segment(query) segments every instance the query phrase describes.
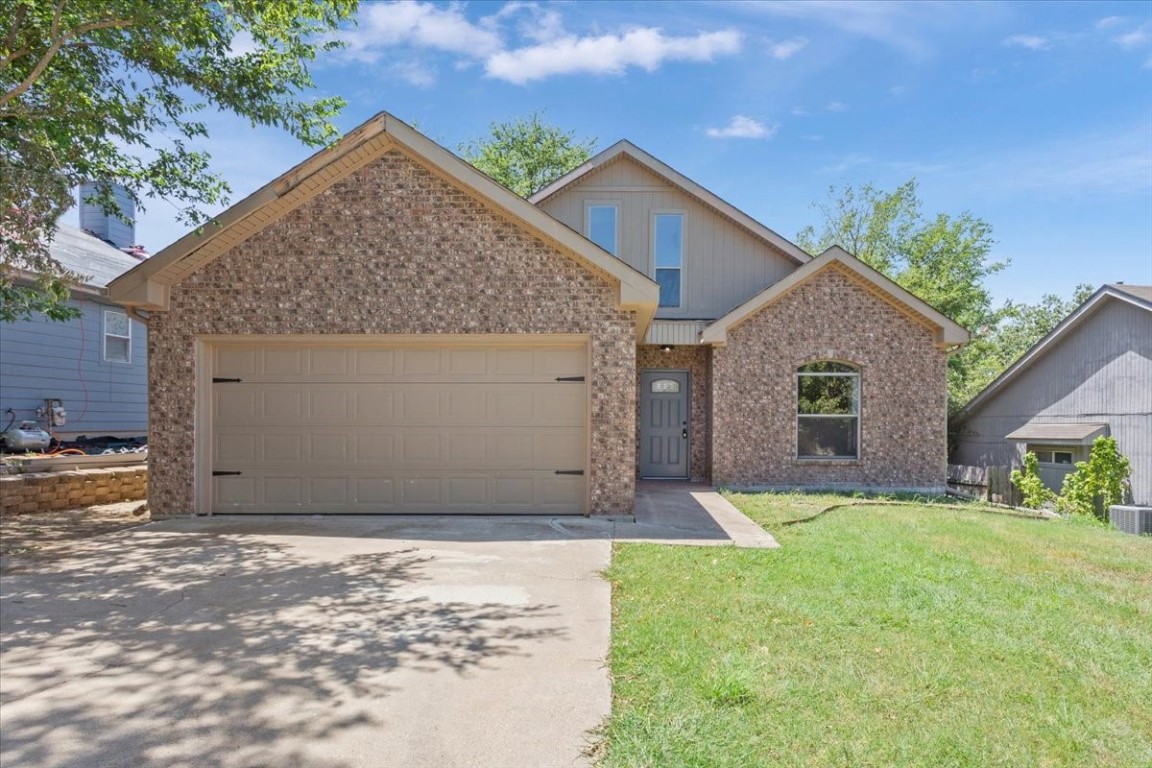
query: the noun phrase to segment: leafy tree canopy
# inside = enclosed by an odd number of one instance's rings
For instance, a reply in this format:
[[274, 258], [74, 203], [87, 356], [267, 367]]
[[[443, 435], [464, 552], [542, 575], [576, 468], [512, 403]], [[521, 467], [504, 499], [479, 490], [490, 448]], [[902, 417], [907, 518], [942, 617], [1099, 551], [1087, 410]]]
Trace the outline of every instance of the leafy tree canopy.
[[[208, 153], [191, 148], [190, 143], [207, 137], [208, 130], [198, 115], [209, 106], [247, 117], [254, 124], [280, 127], [308, 145], [322, 145], [338, 135], [330, 122], [345, 102], [337, 97], [306, 99], [303, 94], [314, 86], [308, 67], [320, 52], [340, 45], [331, 38], [339, 23], [354, 16], [357, 0], [108, 0], [7, 0], [0, 24], [0, 320], [8, 321], [42, 311], [59, 320], [67, 316], [68, 284], [75, 278], [50, 257], [49, 246], [57, 219], [73, 204], [72, 189], [86, 179], [98, 183], [95, 199], [110, 213], [116, 210], [109, 184], [122, 184], [141, 210], [143, 197], [165, 199], [177, 207], [179, 219], [193, 226], [208, 220], [203, 207], [224, 204], [230, 191], [225, 181], [210, 169]], [[21, 272], [35, 281], [31, 287], [15, 280]]]
[[543, 121], [541, 113], [534, 113], [529, 116], [492, 124], [489, 136], [460, 145], [459, 150], [463, 159], [522, 197], [527, 197], [582, 164], [590, 158], [596, 143], [596, 138], [585, 139], [577, 138], [574, 131], [567, 132]]
[[927, 217], [922, 211], [914, 178], [888, 193], [869, 184], [858, 187], [831, 188], [828, 201], [814, 205], [823, 218], [819, 225], [802, 229], [796, 241], [813, 254], [837, 244], [974, 333], [974, 341], [949, 359], [949, 407], [958, 408], [986, 383], [981, 373], [983, 359], [990, 353], [984, 335], [999, 322], [1002, 312], [994, 309], [991, 295], [985, 284], [987, 278], [1003, 269], [1007, 264], [988, 259], [993, 244], [991, 224], [967, 212], [955, 217], [943, 213]]

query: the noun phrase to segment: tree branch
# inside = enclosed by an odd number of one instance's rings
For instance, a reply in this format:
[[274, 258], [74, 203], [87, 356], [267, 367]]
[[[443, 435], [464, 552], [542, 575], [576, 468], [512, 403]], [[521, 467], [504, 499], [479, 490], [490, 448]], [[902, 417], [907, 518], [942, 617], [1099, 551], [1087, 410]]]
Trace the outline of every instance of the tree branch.
[[[132, 25], [132, 19], [109, 19], [83, 24], [59, 36], [60, 13], [65, 0], [60, 0], [50, 33], [52, 40], [48, 48], [23, 82], [0, 97], [0, 107], [21, 95], [34, 85], [60, 49], [76, 38], [96, 30], [114, 28], [124, 28]], [[14, 58], [10, 56], [5, 62]]]

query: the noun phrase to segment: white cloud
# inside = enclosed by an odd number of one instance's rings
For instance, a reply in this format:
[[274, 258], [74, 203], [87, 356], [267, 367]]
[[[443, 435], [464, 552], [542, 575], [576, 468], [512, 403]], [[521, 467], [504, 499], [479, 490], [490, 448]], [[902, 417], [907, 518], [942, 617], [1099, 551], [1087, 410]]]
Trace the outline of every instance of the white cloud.
[[[358, 28], [341, 33], [345, 59], [373, 64], [387, 55], [393, 59], [404, 53], [427, 51], [457, 55], [456, 70], [465, 69], [473, 62], [483, 65], [486, 76], [520, 84], [568, 73], [620, 74], [633, 66], [652, 72], [666, 61], [708, 62], [719, 56], [736, 53], [741, 49], [742, 35], [733, 29], [679, 36], [665, 34], [660, 27], [636, 27], [614, 34], [577, 35], [566, 31], [562, 14], [553, 7], [534, 2], [512, 0], [488, 15], [470, 18], [463, 3], [440, 5], [419, 0], [400, 0], [393, 2], [362, 5]], [[435, 71], [420, 63], [403, 62], [390, 65], [404, 80], [419, 86], [431, 85]], [[799, 51], [805, 41], [793, 40], [778, 45], [780, 59]], [[522, 41], [519, 46], [509, 40]]]
[[367, 5], [358, 17], [359, 27], [346, 33], [342, 37], [346, 44], [345, 55], [357, 60], [373, 62], [379, 59], [383, 48], [405, 44], [447, 52], [473, 56], [491, 55], [503, 47], [501, 36], [488, 24], [482, 23], [475, 24], [468, 20], [461, 5], [438, 7], [432, 4], [405, 0], [401, 2]]
[[811, 114], [808, 109], [800, 106], [794, 106], [790, 111], [791, 114], [795, 116], [807, 116]]
[[773, 137], [779, 128], [779, 124], [768, 124], [744, 115], [735, 115], [730, 120], [728, 124], [721, 128], [707, 128], [706, 135], [711, 138], [741, 138], [764, 139]]
[[1152, 41], [1152, 23], [1146, 23], [1135, 29], [1125, 33], [1115, 36], [1112, 40], [1124, 48], [1131, 48], [1143, 46]]
[[1124, 21], [1124, 18], [1119, 16], [1111, 16], [1102, 18], [1095, 22], [1094, 26], [1098, 29], [1107, 29], [1112, 28], [1120, 24]]
[[436, 84], [436, 70], [418, 61], [403, 61], [392, 65], [389, 69], [395, 76], [411, 85], [422, 88], [428, 88]]
[[485, 69], [488, 76], [518, 84], [546, 78], [550, 76], [582, 72], [598, 74], [620, 74], [630, 67], [638, 67], [650, 72], [656, 70], [665, 61], [711, 61], [717, 56], [733, 54], [740, 50], [742, 37], [739, 32], [732, 30], [700, 33], [693, 36], [667, 36], [658, 28], [634, 28], [622, 34], [581, 37], [569, 35], [544, 43], [496, 53], [485, 60]]
[[769, 51], [772, 58], [779, 60], [787, 60], [808, 46], [808, 40], [802, 37], [798, 37], [780, 42], [775, 44], [770, 47]]
[[832, 101], [827, 104], [825, 108], [828, 111], [837, 113], [846, 111], [848, 107], [845, 103], [838, 101]]
[[1044, 50], [1050, 47], [1050, 42], [1048, 38], [1041, 35], [1031, 34], [1015, 34], [1007, 38], [1003, 41], [1005, 45], [1012, 47], [1020, 47], [1035, 51]]

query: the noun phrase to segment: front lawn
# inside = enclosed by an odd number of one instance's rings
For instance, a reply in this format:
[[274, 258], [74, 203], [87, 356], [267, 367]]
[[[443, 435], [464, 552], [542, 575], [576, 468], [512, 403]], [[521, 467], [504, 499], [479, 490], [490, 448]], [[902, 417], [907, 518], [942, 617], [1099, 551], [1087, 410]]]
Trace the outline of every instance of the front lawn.
[[1152, 760], [1152, 541], [1083, 524], [1022, 519], [982, 512], [929, 507], [865, 506], [834, 510], [809, 522], [785, 527], [777, 524], [847, 499], [812, 496], [732, 496], [730, 500], [777, 535], [782, 550], [745, 550], [618, 543], [609, 576], [613, 584], [613, 713], [604, 730], [603, 766], [933, 766], [1150, 766]]

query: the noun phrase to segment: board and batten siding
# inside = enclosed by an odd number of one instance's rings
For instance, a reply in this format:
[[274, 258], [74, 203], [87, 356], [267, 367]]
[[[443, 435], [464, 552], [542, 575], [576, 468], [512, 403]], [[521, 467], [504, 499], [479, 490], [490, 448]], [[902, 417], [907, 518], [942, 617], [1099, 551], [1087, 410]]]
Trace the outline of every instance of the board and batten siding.
[[627, 158], [623, 157], [598, 169], [538, 204], [541, 209], [576, 231], [586, 235], [586, 205], [591, 204], [615, 204], [619, 206], [617, 256], [642, 273], [654, 278], [652, 237], [654, 213], [684, 213], [684, 241], [681, 307], [659, 307], [656, 318], [716, 319], [792, 272], [797, 265], [759, 238], [673, 185]]
[[1005, 441], [1003, 437], [1030, 422], [1045, 423], [1093, 422], [1107, 423], [1111, 434], [1131, 463], [1133, 496], [1137, 503], [1152, 504], [1152, 312], [1111, 298], [1055, 343], [1051, 348], [970, 415], [961, 425], [953, 463], [982, 466], [1019, 465], [1023, 454], [1024, 445]]
[[48, 398], [63, 400], [67, 415], [66, 424], [53, 430], [61, 437], [113, 435], [144, 435], [147, 431], [147, 330], [141, 323], [131, 320], [131, 363], [104, 361], [103, 311], [107, 309], [123, 312], [119, 307], [90, 298], [68, 302], [82, 311], [81, 317], [67, 322], [53, 322], [42, 317], [0, 324], [0, 427], [6, 426], [10, 418], [6, 409], [13, 408], [16, 423], [35, 418], [35, 411]]

